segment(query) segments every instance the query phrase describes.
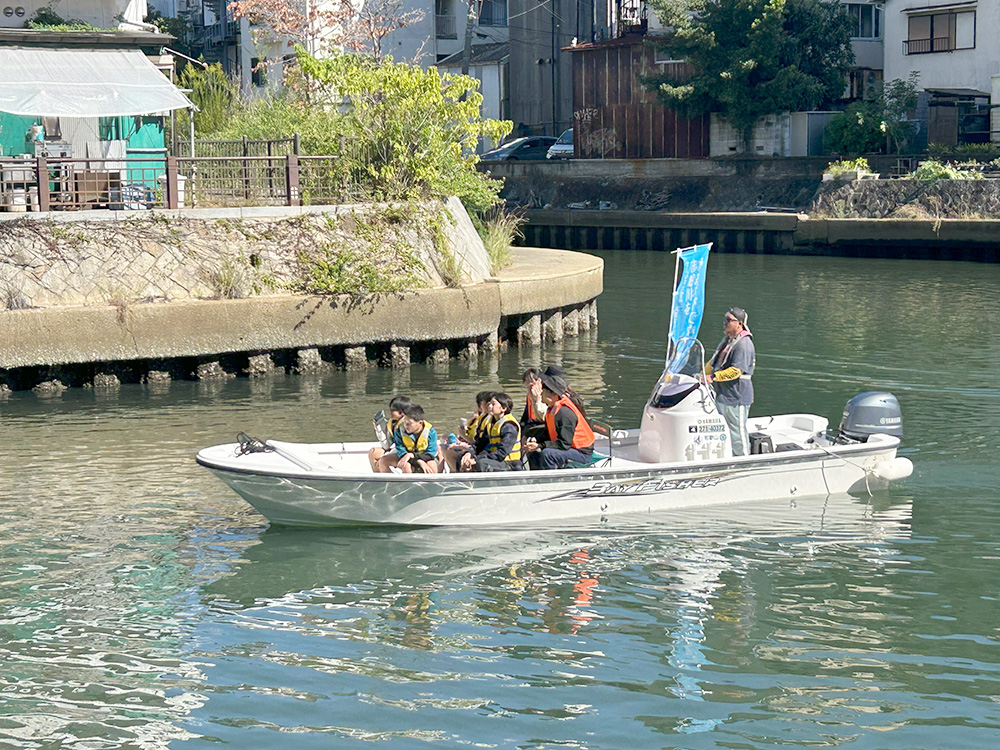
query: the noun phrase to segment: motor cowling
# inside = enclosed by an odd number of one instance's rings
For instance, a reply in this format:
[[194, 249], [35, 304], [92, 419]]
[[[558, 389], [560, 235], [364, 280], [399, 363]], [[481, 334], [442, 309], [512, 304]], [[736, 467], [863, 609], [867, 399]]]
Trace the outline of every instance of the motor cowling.
[[839, 429], [839, 442], [866, 442], [872, 434], [885, 434], [902, 438], [902, 417], [899, 402], [893, 394], [886, 392], [872, 392], [859, 393], [851, 398], [845, 406]]

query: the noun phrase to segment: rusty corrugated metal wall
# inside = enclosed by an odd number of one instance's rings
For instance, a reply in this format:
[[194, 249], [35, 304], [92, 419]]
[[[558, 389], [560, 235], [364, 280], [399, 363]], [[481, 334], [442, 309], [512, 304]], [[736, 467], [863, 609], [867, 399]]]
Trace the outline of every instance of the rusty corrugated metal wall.
[[688, 120], [659, 103], [655, 94], [641, 85], [640, 76], [663, 70], [681, 80], [686, 72], [684, 63], [654, 63], [654, 49], [637, 37], [575, 50], [573, 54], [573, 113], [575, 150], [577, 158], [707, 158], [709, 154], [709, 116], [703, 116]]

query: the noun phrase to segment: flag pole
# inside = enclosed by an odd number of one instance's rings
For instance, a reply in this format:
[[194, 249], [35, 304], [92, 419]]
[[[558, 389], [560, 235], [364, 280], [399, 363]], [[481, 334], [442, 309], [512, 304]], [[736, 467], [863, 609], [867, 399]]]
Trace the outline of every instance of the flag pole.
[[674, 301], [677, 287], [679, 270], [680, 268], [681, 255], [685, 250], [689, 250], [697, 246], [692, 246], [685, 248], [678, 248], [671, 252], [675, 255], [675, 272], [671, 292], [670, 315], [667, 328], [668, 334], [668, 341], [667, 354], [664, 367], [666, 369], [673, 356], [673, 342], [671, 336], [671, 329], [673, 321], [674, 307]]

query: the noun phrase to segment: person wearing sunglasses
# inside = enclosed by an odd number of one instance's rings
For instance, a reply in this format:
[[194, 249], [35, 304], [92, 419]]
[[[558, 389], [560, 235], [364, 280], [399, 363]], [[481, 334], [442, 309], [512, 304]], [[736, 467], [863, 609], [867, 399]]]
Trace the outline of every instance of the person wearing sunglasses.
[[752, 378], [755, 366], [755, 349], [748, 323], [748, 317], [745, 309], [733, 307], [724, 314], [724, 337], [706, 366], [706, 377], [715, 389], [718, 410], [725, 420], [730, 432], [733, 456], [740, 456], [749, 454], [749, 441], [746, 425], [749, 409], [754, 397]]

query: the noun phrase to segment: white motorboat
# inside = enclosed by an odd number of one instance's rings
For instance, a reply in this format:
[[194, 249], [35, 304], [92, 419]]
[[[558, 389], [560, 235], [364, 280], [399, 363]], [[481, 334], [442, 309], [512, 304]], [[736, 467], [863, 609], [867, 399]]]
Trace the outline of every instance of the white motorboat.
[[368, 464], [367, 453], [376, 443], [303, 444], [249, 440], [203, 449], [196, 458], [274, 524], [343, 526], [388, 524], [409, 526], [539, 524], [573, 519], [604, 518], [745, 501], [821, 496], [870, 490], [911, 474], [912, 463], [896, 454], [902, 435], [902, 417], [897, 399], [889, 393], [867, 392], [849, 400], [838, 431], [831, 436], [826, 418], [806, 413], [749, 419], [752, 454], [733, 458], [727, 426], [717, 410], [713, 391], [699, 375], [705, 371], [704, 350], [697, 338], [704, 305], [705, 271], [710, 245], [678, 250], [667, 357], [664, 371], [645, 406], [638, 430], [606, 430], [597, 440], [592, 464], [567, 469], [492, 473], [420, 474], [375, 474]]
[[666, 373], [646, 405], [641, 428], [598, 436], [594, 463], [577, 468], [500, 473], [376, 474], [371, 471], [366, 454], [376, 443], [303, 444], [269, 440], [218, 445], [198, 452], [197, 459], [274, 524], [301, 526], [400, 525], [411, 526], [536, 524], [574, 519], [605, 518], [746, 501], [869, 492], [912, 473], [912, 462], [896, 455], [902, 433], [899, 404], [890, 393], [862, 393], [849, 401], [838, 432], [829, 435], [827, 418], [805, 413], [752, 418], [748, 424], [755, 453], [734, 458], [709, 388], [690, 376]]

